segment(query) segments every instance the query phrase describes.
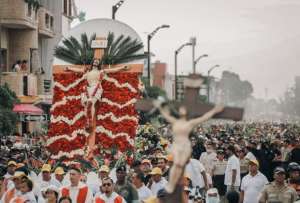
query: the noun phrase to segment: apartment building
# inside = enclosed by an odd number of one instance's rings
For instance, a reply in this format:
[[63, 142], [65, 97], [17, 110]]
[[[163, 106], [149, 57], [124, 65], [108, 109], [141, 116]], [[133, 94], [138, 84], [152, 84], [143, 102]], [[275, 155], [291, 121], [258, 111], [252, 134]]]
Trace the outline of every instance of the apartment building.
[[[74, 0], [0, 0], [0, 70], [1, 84], [8, 83], [10, 87], [17, 95], [20, 99], [22, 104], [36, 104], [38, 103], [51, 104], [51, 97], [52, 65], [54, 48], [70, 28], [70, 25], [76, 13]], [[14, 72], [13, 65], [19, 60], [27, 60], [26, 68], [18, 72]]]

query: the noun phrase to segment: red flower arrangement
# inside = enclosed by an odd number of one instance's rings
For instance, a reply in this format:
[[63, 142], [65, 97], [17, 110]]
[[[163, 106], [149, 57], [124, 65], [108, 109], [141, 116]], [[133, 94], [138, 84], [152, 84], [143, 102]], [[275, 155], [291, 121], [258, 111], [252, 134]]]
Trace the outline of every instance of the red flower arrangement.
[[[87, 82], [81, 79], [83, 74], [71, 73], [55, 74], [54, 79], [55, 83], [54, 90], [53, 105], [51, 111], [51, 121], [48, 133], [48, 141], [47, 148], [53, 155], [53, 157], [58, 158], [67, 154], [67, 160], [70, 161], [83, 154], [76, 154], [86, 148], [88, 134], [85, 130], [87, 119], [84, 113], [84, 106], [82, 105], [80, 95], [84, 92]], [[96, 121], [96, 125], [100, 130], [96, 131], [96, 145], [103, 149], [109, 149], [115, 145], [118, 151], [124, 152], [133, 150], [133, 142], [138, 124], [137, 120], [138, 116], [134, 106], [135, 101], [140, 97], [138, 73], [114, 73], [107, 76], [111, 79], [117, 80], [119, 84], [128, 84], [131, 88], [119, 86], [110, 81], [103, 79], [102, 84], [103, 91], [102, 98], [103, 100], [97, 104], [96, 114], [101, 116]]]

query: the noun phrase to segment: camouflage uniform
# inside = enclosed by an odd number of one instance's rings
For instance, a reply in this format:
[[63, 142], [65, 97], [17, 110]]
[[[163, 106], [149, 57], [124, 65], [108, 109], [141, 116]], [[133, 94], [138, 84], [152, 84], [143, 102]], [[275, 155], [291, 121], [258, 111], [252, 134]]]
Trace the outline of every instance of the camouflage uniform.
[[290, 187], [286, 184], [282, 185], [284, 186], [278, 187], [274, 182], [271, 183], [265, 186], [264, 190], [262, 192], [261, 196], [259, 200], [260, 203], [266, 203], [264, 202], [273, 203], [291, 203], [295, 202], [298, 198], [297, 192], [296, 192], [294, 188]]

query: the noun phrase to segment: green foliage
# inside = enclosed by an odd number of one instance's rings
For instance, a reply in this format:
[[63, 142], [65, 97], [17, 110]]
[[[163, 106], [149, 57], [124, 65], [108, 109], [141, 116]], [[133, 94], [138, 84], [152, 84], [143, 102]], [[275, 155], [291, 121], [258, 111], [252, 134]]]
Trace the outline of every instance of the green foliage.
[[78, 15], [78, 18], [80, 22], [84, 22], [86, 19], [86, 12], [82, 11], [80, 11]]
[[2, 85], [4, 86], [0, 86], [0, 135], [10, 135], [15, 132], [17, 120], [17, 114], [12, 111], [15, 104], [19, 102], [15, 93], [11, 90], [9, 88], [7, 84]]
[[[115, 39], [114, 33], [109, 33], [107, 37], [108, 42], [107, 47], [104, 52], [104, 55], [102, 59], [101, 64], [112, 64], [110, 65], [124, 63], [145, 58], [147, 56], [144, 54], [137, 54], [137, 52], [143, 49], [143, 44], [137, 41], [137, 39], [133, 40], [128, 36], [126, 37], [122, 35]], [[87, 64], [91, 64], [93, 57], [93, 50], [91, 46], [92, 41], [96, 39], [96, 34], [93, 34], [89, 39], [86, 33], [81, 34], [81, 43], [76, 38], [72, 36], [68, 38], [63, 40], [63, 45], [55, 48], [55, 56], [60, 59], [69, 63], [74, 64], [80, 65]]]
[[248, 81], [242, 81], [239, 76], [238, 74], [231, 72], [227, 71], [223, 71], [222, 77], [218, 85], [221, 89], [224, 96], [225, 104], [239, 105], [243, 105], [248, 98], [250, 97], [253, 92], [253, 88], [251, 83]]
[[146, 87], [146, 90], [148, 97], [156, 99], [160, 96], [165, 97], [166, 97], [166, 92], [160, 88], [155, 86], [149, 86], [151, 87]]

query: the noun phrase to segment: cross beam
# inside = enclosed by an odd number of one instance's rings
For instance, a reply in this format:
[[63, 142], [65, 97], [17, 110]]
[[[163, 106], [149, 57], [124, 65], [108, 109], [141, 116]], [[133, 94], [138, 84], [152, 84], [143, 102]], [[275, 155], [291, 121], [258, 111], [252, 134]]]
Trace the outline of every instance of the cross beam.
[[[176, 101], [172, 101], [168, 104], [175, 106], [177, 108], [182, 105], [185, 106], [188, 112], [188, 118], [193, 118], [198, 117], [203, 115], [214, 107], [214, 105], [212, 104], [206, 104], [198, 100], [200, 87], [203, 81], [200, 75], [195, 74], [191, 74], [184, 82], [185, 88], [185, 93], [184, 100], [181, 102]], [[212, 118], [219, 119], [227, 119], [231, 120], [238, 121], [242, 120], [244, 111], [242, 108], [230, 107], [225, 107], [223, 112], [217, 114]], [[148, 112], [152, 110], [154, 108], [153, 103], [154, 99], [146, 99], [142, 100], [139, 100], [136, 104], [136, 109], [143, 112]]]

